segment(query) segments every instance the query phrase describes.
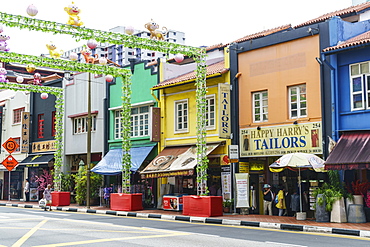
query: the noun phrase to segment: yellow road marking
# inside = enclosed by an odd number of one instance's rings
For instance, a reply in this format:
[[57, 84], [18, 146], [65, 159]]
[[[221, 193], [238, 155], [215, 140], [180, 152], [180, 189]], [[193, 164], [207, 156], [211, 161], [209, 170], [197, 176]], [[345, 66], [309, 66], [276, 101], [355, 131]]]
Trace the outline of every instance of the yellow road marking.
[[191, 235], [191, 233], [177, 233], [175, 234], [168, 234], [149, 236], [129, 237], [118, 238], [100, 239], [91, 240], [79, 241], [72, 242], [66, 243], [53, 244], [34, 246], [35, 247], [52, 247], [67, 246], [71, 246], [85, 244], [99, 243], [108, 242], [125, 240], [138, 239], [158, 238], [162, 238], [176, 236], [187, 235]]
[[28, 232], [23, 236], [14, 244], [13, 243], [12, 247], [19, 247], [29, 238], [40, 228], [49, 220], [44, 220], [42, 221]]

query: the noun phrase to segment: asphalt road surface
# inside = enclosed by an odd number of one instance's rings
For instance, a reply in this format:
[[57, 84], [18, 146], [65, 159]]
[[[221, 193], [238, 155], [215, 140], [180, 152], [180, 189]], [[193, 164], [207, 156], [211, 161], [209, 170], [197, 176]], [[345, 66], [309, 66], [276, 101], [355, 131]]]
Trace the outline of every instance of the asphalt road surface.
[[0, 207], [0, 247], [9, 246], [85, 246], [93, 247], [100, 246], [108, 247], [123, 246], [156, 246], [160, 247], [171, 246], [179, 247], [198, 246], [221, 246], [225, 247], [234, 246], [263, 247], [261, 246], [278, 247], [329, 246], [357, 246], [370, 246], [370, 239], [357, 237], [331, 234], [300, 232], [267, 229], [238, 226], [217, 225], [155, 219], [134, 218], [118, 216], [56, 211], [46, 212], [39, 209], [34, 209], [7, 207]]

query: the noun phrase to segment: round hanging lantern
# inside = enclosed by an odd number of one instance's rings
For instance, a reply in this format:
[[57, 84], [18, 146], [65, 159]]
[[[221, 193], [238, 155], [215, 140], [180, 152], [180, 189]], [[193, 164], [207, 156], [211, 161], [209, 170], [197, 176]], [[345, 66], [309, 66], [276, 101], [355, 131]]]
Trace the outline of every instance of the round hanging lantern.
[[112, 82], [114, 77], [111, 75], [106, 75], [105, 79], [106, 79], [107, 82]]
[[24, 79], [22, 76], [18, 76], [17, 75], [16, 80], [18, 83], [23, 83]]
[[92, 39], [90, 39], [89, 41], [88, 39], [87, 46], [91, 49], [95, 49], [96, 48], [98, 44], [96, 40]]
[[78, 59], [78, 54], [74, 52], [72, 52], [69, 56], [70, 60], [75, 61]]
[[99, 64], [104, 65], [106, 65], [108, 61], [107, 60], [105, 57], [101, 57], [100, 59], [99, 57]]
[[48, 98], [48, 94], [46, 93], [41, 93], [40, 97], [42, 98], [40, 99], [47, 99]]
[[174, 58], [174, 60], [178, 63], [182, 62], [184, 59], [184, 55], [182, 54], [176, 54]]
[[36, 68], [34, 64], [28, 64], [26, 68], [27, 72], [32, 73], [36, 70]]
[[126, 26], [128, 27], [125, 27], [125, 33], [129, 35], [132, 35], [134, 32], [134, 27], [130, 26]]
[[37, 7], [32, 4], [28, 6], [27, 10], [27, 14], [30, 16], [32, 16], [32, 17], [37, 15], [38, 11]]

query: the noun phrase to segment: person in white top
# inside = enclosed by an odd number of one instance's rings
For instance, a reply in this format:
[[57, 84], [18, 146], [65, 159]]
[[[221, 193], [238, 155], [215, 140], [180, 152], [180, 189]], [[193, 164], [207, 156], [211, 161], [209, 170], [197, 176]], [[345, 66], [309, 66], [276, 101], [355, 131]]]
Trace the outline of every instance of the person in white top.
[[29, 179], [26, 179], [25, 182], [24, 190], [25, 196], [25, 201], [27, 202], [29, 201], [30, 189]]

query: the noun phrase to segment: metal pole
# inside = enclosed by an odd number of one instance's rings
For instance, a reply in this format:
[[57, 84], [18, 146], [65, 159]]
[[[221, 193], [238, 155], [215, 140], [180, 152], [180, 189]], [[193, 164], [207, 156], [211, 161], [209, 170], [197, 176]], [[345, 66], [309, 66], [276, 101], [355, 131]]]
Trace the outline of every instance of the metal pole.
[[90, 208], [90, 189], [91, 191], [90, 184], [90, 174], [91, 154], [91, 125], [92, 127], [91, 120], [91, 74], [89, 71], [88, 76], [88, 93], [87, 98], [88, 110], [87, 108], [88, 113], [87, 120], [87, 156], [86, 160], [87, 164], [87, 188], [86, 203], [86, 207], [89, 208]]
[[9, 171], [8, 184], [8, 201], [10, 201], [11, 191], [10, 186], [11, 188], [11, 180], [10, 182], [11, 176], [11, 171]]
[[301, 182], [301, 175], [300, 168], [298, 168], [299, 172], [299, 186], [300, 200], [300, 212], [302, 212], [302, 190], [301, 185], [302, 187]]

